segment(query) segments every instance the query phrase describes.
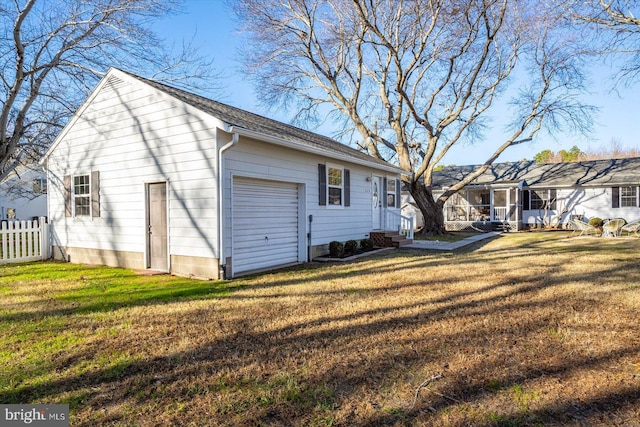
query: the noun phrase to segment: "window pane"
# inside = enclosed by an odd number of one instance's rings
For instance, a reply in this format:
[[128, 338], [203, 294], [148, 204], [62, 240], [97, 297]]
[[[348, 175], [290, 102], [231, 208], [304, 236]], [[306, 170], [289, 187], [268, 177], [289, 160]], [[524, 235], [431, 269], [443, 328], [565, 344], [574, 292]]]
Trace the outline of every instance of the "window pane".
[[341, 186], [342, 184], [342, 171], [341, 169], [329, 168], [328, 171], [328, 184], [330, 185]]
[[329, 204], [332, 205], [341, 205], [342, 203], [342, 189], [340, 188], [335, 188], [331, 187], [333, 188], [329, 188]]
[[390, 207], [394, 207], [395, 205], [395, 193], [388, 193], [387, 196], [387, 206]]
[[540, 209], [544, 208], [547, 197], [547, 191], [536, 191], [532, 190], [530, 191], [531, 197], [530, 209]]
[[389, 179], [387, 182], [387, 192], [390, 193], [395, 193], [396, 189], [396, 181], [392, 179]]
[[90, 215], [90, 198], [86, 196], [78, 196], [80, 197], [75, 197], [75, 215], [78, 216], [86, 216]]
[[75, 176], [74, 179], [74, 194], [76, 195], [80, 195], [89, 194], [89, 175], [84, 175], [80, 176]]
[[620, 187], [620, 207], [636, 207], [636, 187], [629, 186], [627, 187]]

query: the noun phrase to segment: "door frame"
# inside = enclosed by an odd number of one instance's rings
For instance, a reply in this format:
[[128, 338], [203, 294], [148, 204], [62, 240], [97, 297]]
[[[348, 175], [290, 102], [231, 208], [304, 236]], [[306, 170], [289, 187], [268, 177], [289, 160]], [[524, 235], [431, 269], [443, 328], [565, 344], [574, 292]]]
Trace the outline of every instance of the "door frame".
[[152, 180], [144, 183], [144, 193], [145, 215], [145, 219], [143, 232], [145, 237], [144, 256], [144, 269], [151, 269], [151, 262], [150, 258], [151, 256], [150, 245], [151, 243], [149, 233], [150, 220], [149, 189], [150, 185], [157, 184], [164, 184], [166, 191], [165, 203], [166, 227], [167, 244], [166, 245], [166, 268], [164, 271], [170, 272], [171, 270], [169, 247], [170, 239], [169, 228], [169, 206], [170, 196], [168, 180]]
[[[371, 180], [371, 197], [372, 219], [372, 230], [379, 230], [383, 229], [383, 208], [382, 197], [384, 197], [383, 184], [383, 177], [376, 175], [372, 175]], [[374, 193], [373, 186], [377, 183], [378, 188], [378, 192], [377, 209], [374, 205]], [[376, 223], [377, 221], [378, 228], [376, 228]]]

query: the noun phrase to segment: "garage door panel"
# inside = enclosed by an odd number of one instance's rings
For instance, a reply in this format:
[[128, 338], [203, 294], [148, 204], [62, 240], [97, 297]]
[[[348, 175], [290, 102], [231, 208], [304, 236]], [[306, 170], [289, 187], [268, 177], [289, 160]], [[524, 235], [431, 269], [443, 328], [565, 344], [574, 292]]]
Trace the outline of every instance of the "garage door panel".
[[[297, 227], [297, 222], [292, 222], [285, 225], [279, 225], [268, 230], [253, 230], [253, 226], [250, 228], [246, 228], [238, 231], [235, 235], [237, 238], [241, 238], [246, 237], [246, 238], [254, 241], [258, 241], [266, 237], [270, 240], [275, 237], [284, 236], [289, 236], [297, 242], [297, 236], [291, 236], [291, 229]], [[264, 234], [261, 236], [258, 234], [260, 233]]]
[[246, 271], [269, 268], [274, 266], [298, 262], [299, 244], [299, 205], [297, 184], [242, 178], [234, 177], [233, 198], [233, 267], [234, 273], [241, 273]]

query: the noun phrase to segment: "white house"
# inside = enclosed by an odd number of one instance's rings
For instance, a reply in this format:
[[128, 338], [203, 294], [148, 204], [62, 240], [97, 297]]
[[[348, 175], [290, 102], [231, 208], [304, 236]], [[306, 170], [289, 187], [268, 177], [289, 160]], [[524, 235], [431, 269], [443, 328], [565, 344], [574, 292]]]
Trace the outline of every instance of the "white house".
[[24, 164], [18, 159], [4, 174], [0, 175], [0, 220], [28, 220], [47, 215], [47, 188], [46, 173], [39, 165], [33, 164]]
[[400, 169], [325, 137], [115, 69], [110, 69], [55, 141], [44, 158], [49, 180], [48, 210], [55, 257], [78, 263], [94, 263], [140, 269], [151, 269], [204, 278], [232, 277], [250, 272], [309, 260], [325, 252], [330, 241], [360, 240], [369, 237], [372, 231], [392, 227], [399, 230], [399, 179]]
[[[516, 230], [538, 226], [545, 222], [553, 222], [559, 225], [566, 224], [570, 218], [577, 217], [586, 221], [594, 217], [604, 219], [623, 218], [629, 222], [640, 219], [640, 158], [627, 158], [563, 163], [539, 164], [532, 161], [496, 163], [464, 189], [450, 198], [445, 204], [444, 211], [446, 228], [450, 230], [503, 228]], [[438, 197], [444, 191], [480, 166], [450, 166], [433, 175], [434, 197]]]

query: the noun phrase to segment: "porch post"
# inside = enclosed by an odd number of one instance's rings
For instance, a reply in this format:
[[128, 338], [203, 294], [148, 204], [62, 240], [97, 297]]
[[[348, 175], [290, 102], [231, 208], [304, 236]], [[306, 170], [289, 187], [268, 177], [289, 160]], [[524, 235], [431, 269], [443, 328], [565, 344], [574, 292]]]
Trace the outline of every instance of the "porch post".
[[494, 189], [492, 188], [490, 188], [490, 221], [493, 222], [495, 218], [495, 207], [494, 202], [495, 204], [495, 198]]

